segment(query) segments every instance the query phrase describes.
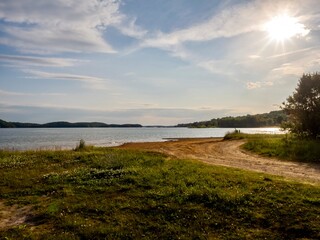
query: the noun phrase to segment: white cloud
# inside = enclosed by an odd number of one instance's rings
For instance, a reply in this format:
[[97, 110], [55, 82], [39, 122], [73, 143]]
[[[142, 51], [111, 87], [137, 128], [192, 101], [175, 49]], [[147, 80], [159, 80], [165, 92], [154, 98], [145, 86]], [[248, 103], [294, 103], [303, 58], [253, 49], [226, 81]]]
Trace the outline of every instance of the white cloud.
[[92, 76], [63, 73], [58, 73], [48, 72], [33, 70], [24, 70], [24, 72], [31, 74], [32, 78], [51, 79], [56, 80], [60, 80], [73, 81], [85, 83], [86, 87], [99, 90], [103, 90], [107, 89], [106, 83], [106, 79], [101, 78]]
[[247, 82], [246, 87], [247, 85], [247, 89], [251, 90], [260, 88], [264, 87], [268, 87], [273, 86], [273, 82], [267, 81], [263, 82], [259, 82], [260, 81], [256, 82]]
[[231, 61], [227, 60], [209, 60], [205, 61], [199, 61], [196, 65], [207, 70], [213, 73], [225, 75], [232, 75], [230, 69], [229, 69], [232, 64], [233, 66], [233, 63]]
[[287, 75], [292, 75], [301, 76], [303, 73], [305, 68], [302, 66], [292, 65], [294, 64], [289, 63], [285, 63], [278, 67], [271, 70], [276, 74]]
[[53, 1], [41, 0], [25, 0], [21, 1], [3, 0], [0, 3], [0, 18], [8, 23], [14, 23], [14, 25], [7, 24], [1, 27], [5, 35], [0, 38], [0, 43], [18, 48], [20, 51], [32, 53], [43, 54], [61, 52], [97, 52], [112, 53], [116, 51], [106, 41], [103, 36], [105, 30], [110, 26], [117, 27], [124, 34], [135, 37], [140, 37], [144, 35], [144, 31], [135, 26], [135, 21], [129, 19], [119, 12], [119, 7], [120, 1], [114, 0], [57, 0]]
[[283, 53], [272, 55], [268, 57], [267, 58], [267, 59], [271, 59], [284, 57], [288, 57], [296, 55], [303, 53], [307, 53], [313, 50], [313, 49], [317, 49], [314, 47], [308, 47], [310, 48], [305, 48], [292, 51], [287, 51]]
[[251, 2], [247, 4], [243, 4], [235, 5], [234, 7], [226, 9], [215, 15], [209, 20], [197, 25], [191, 26], [189, 28], [183, 29], [170, 33], [158, 33], [156, 37], [144, 40], [143, 46], [165, 48], [170, 48], [170, 46], [174, 46], [190, 41], [208, 41], [224, 37], [232, 37], [237, 35], [254, 31], [261, 30], [261, 28], [263, 17], [263, 11], [261, 10], [262, 6], [259, 1], [255, 2]]
[[30, 56], [14, 55], [10, 55], [0, 54], [0, 61], [3, 62], [8, 63], [11, 65], [33, 66], [60, 67], [66, 67], [73, 66], [81, 62], [81, 61], [75, 59], [59, 58], [39, 57]]
[[249, 59], [254, 59], [252, 60], [259, 59], [262, 57], [258, 55], [251, 55], [250, 54]]
[[[281, 80], [287, 76], [291, 76], [297, 79], [301, 77], [303, 73], [306, 73], [318, 71], [320, 66], [320, 48], [306, 48], [299, 51], [295, 51], [287, 53], [289, 54], [284, 54], [277, 56], [278, 60], [283, 60], [281, 61], [277, 61], [271, 69], [266, 79], [273, 82], [284, 82]], [[268, 61], [271, 59], [265, 59]], [[275, 61], [275, 59], [272, 60]]]
[[[214, 74], [221, 74], [230, 77], [233, 75], [234, 67], [238, 60], [237, 58], [226, 56], [222, 59], [218, 59], [199, 53], [195, 50], [188, 48], [188, 43], [193, 42], [209, 42], [221, 38], [229, 38], [243, 34], [262, 30], [262, 25], [267, 18], [267, 14], [265, 8], [270, 5], [269, 0], [267, 3], [259, 1], [255, 1], [244, 4], [236, 4], [231, 7], [222, 10], [218, 12], [209, 19], [199, 24], [193, 25], [184, 29], [180, 29], [170, 33], [157, 32], [153, 37], [147, 38], [141, 42], [140, 48], [149, 47], [159, 48], [168, 51], [171, 56], [181, 59], [184, 61], [189, 62]], [[258, 58], [258, 56], [254, 56], [254, 58]]]
[[[287, 61], [286, 56], [290, 57], [294, 55], [298, 55], [309, 52], [310, 48], [296, 50], [291, 43], [287, 44], [295, 50], [275, 55], [272, 49], [272, 43], [268, 42], [267, 36], [264, 32], [264, 24], [273, 17], [286, 11], [304, 23], [307, 28], [312, 32], [316, 27], [317, 20], [315, 15], [312, 15], [317, 11], [318, 1], [314, 0], [304, 0], [280, 1], [276, 2], [272, 0], [261, 1], [257, 0], [233, 5], [218, 12], [206, 21], [183, 29], [179, 29], [170, 33], [157, 32], [154, 36], [144, 40], [141, 44], [141, 47], [150, 47], [159, 48], [167, 51], [173, 56], [205, 69], [214, 74], [220, 74], [237, 81], [243, 79], [247, 76], [252, 75], [252, 70], [266, 75], [262, 77], [261, 83], [252, 81], [246, 86], [250, 89], [258, 88], [264, 86], [270, 86], [272, 81], [267, 76], [269, 72], [284, 61]], [[224, 42], [223, 49], [216, 49], [219, 54], [215, 54], [215, 50], [213, 47], [207, 52], [213, 52], [212, 56], [203, 52], [197, 52], [197, 48], [192, 50], [192, 43], [197, 46], [203, 42], [209, 46], [213, 46], [217, 39]], [[302, 40], [308, 46], [307, 39], [295, 39], [303, 45]], [[294, 71], [294, 64], [301, 64], [291, 58], [293, 62], [292, 71]], [[230, 39], [237, 36], [237, 39]], [[242, 81], [246, 84], [246, 80]]]
[[109, 44], [102, 39], [102, 34], [96, 29], [86, 29], [82, 28], [74, 29], [61, 29], [49, 28], [46, 26], [41, 27], [31, 27], [31, 29], [25, 28], [12, 27], [3, 29], [11, 37], [5, 37], [0, 39], [0, 43], [18, 48], [21, 52], [39, 54], [50, 54], [58, 52], [96, 52], [113, 53], [115, 52]]
[[137, 19], [129, 19], [123, 15], [122, 14], [121, 21], [114, 25], [119, 29], [119, 30], [122, 34], [138, 39], [143, 39], [143, 37], [145, 37], [148, 32], [147, 30], [143, 29], [135, 24], [136, 20]]
[[251, 89], [249, 90], [259, 88], [261, 87], [261, 82], [248, 82], [247, 85], [247, 89]]

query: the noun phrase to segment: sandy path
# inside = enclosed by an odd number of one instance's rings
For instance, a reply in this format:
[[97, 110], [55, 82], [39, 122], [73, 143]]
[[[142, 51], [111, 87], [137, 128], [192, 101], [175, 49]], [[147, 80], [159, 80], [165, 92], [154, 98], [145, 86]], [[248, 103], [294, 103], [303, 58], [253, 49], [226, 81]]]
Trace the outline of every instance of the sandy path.
[[242, 140], [224, 141], [222, 139], [212, 138], [208, 138], [204, 139], [181, 139], [177, 141], [143, 143], [128, 143], [118, 147], [120, 148], [131, 149], [138, 149], [152, 151], [156, 151], [171, 155], [178, 158], [188, 158], [197, 159], [210, 164], [227, 166], [232, 167], [261, 172], [292, 178], [299, 179], [300, 181], [314, 183], [320, 183], [320, 164], [312, 164], [291, 162], [268, 158], [264, 158], [241, 150], [240, 146], [246, 141]]

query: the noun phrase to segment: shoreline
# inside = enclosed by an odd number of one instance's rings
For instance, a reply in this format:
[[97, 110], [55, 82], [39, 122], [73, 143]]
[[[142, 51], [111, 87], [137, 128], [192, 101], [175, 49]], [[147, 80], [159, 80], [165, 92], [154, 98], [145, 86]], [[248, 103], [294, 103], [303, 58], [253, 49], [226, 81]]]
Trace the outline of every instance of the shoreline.
[[[89, 147], [96, 147], [133, 150], [142, 151], [148, 151], [159, 152], [167, 155], [171, 158], [182, 159], [193, 159], [208, 164], [235, 168], [281, 176], [293, 180], [315, 184], [320, 184], [320, 168], [319, 164], [309, 163], [304, 163], [280, 160], [272, 158], [263, 157], [253, 153], [241, 149], [241, 145], [245, 143], [245, 140], [228, 140], [224, 141], [222, 137], [199, 137], [195, 138], [164, 138], [160, 141], [123, 142], [112, 146], [101, 146], [86, 144]], [[0, 149], [0, 151], [18, 152], [39, 151], [73, 151], [76, 147], [76, 143], [73, 147], [61, 147], [43, 148], [22, 150], [16, 149]]]
[[[91, 144], [86, 142], [86, 146], [92, 147], [113, 148], [119, 147], [123, 145], [130, 144], [143, 144], [156, 143], [160, 143], [174, 141], [186, 141], [195, 140], [216, 139], [223, 139], [223, 137], [198, 137], [192, 138], [194, 137], [188, 138], [190, 137], [181, 138], [178, 137], [174, 138], [162, 138], [161, 140], [157, 141], [154, 140], [150, 141], [129, 141], [125, 142], [111, 143], [110, 145], [102, 144]], [[28, 151], [60, 151], [73, 150], [79, 142], [78, 140], [77, 142], [75, 142], [74, 146], [60, 145], [46, 146], [34, 148], [29, 148], [21, 149], [13, 147], [2, 147], [1, 146], [0, 151], [10, 151], [14, 152], [17, 151], [21, 152]]]

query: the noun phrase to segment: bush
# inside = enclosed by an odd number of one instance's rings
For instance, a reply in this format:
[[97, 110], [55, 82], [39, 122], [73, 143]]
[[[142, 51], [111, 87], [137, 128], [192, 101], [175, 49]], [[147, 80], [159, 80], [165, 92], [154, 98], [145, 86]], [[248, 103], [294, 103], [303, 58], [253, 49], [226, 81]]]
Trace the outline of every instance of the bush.
[[75, 151], [82, 150], [86, 148], [86, 144], [84, 140], [82, 139], [78, 142], [80, 143], [76, 146]]
[[306, 137], [315, 139], [320, 137], [320, 115], [319, 111], [320, 107], [320, 76], [319, 72], [314, 74], [305, 74], [301, 77], [297, 87], [291, 96], [288, 97], [286, 102], [284, 102], [282, 107], [284, 111], [288, 116], [288, 121], [282, 125], [292, 133], [293, 133], [302, 138]]
[[224, 135], [224, 140], [229, 140], [244, 139], [246, 135], [246, 134], [241, 133], [240, 130], [235, 129], [233, 132], [227, 132], [225, 136]]

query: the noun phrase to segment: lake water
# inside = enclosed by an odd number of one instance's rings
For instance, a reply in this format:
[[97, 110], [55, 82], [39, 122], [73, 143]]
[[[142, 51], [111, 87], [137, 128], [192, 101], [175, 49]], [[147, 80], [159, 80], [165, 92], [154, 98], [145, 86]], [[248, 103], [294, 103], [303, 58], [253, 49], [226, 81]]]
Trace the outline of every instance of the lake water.
[[[202, 129], [192, 128], [11, 128], [0, 128], [0, 149], [13, 149], [17, 150], [38, 149], [67, 149], [74, 148], [80, 139], [84, 139], [87, 145], [104, 146], [113, 146], [120, 145], [126, 142], [140, 142], [163, 141], [169, 138], [190, 138], [213, 137], [222, 137], [229, 131], [233, 131], [235, 128], [206, 128]], [[248, 133], [261, 133], [276, 134], [282, 132], [277, 128], [238, 128], [241, 132]]]

